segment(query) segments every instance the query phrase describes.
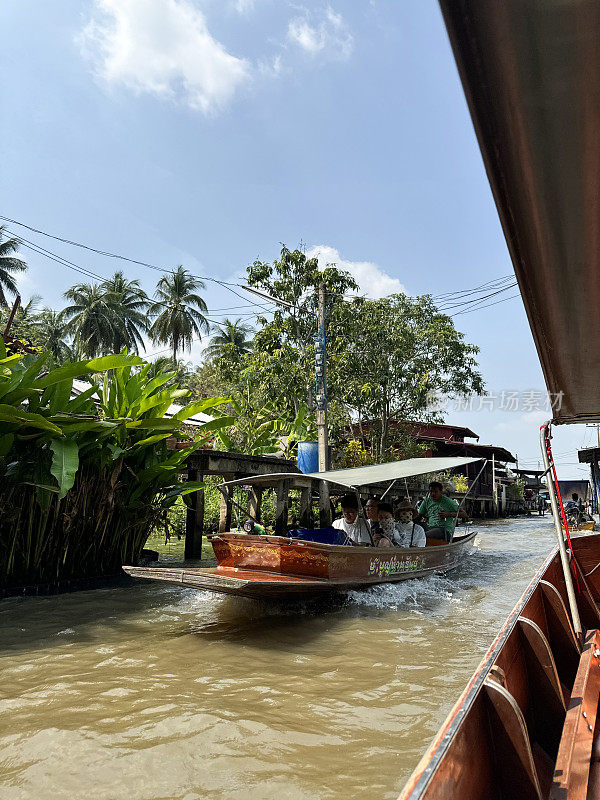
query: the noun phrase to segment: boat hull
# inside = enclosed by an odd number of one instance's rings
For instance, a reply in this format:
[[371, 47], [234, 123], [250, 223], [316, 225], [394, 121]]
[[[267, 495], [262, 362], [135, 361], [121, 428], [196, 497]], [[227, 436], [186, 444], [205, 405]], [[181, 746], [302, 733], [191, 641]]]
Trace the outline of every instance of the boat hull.
[[378, 584], [402, 581], [451, 570], [474, 550], [475, 531], [449, 544], [433, 544], [424, 548], [381, 548], [328, 545], [273, 536], [258, 536], [228, 533], [213, 537], [212, 542], [217, 560], [217, 568], [204, 568], [124, 567], [124, 571], [132, 576], [234, 595], [285, 599], [336, 593], [367, 587]]
[[[577, 640], [572, 627], [564, 578], [557, 549], [552, 551], [511, 613], [400, 796], [400, 800], [438, 800], [443, 799], [480, 800], [485, 797], [513, 798], [530, 797], [575, 798], [566, 782], [571, 774], [561, 759], [578, 764], [579, 780], [600, 785], [599, 762], [591, 765], [589, 757], [572, 759], [573, 746], [568, 737], [581, 714], [579, 704], [585, 700], [585, 684], [580, 692], [582, 663], [593, 655], [597, 662], [600, 651], [593, 643], [600, 624], [600, 568], [600, 534], [577, 537], [573, 542], [578, 584], [578, 603], [583, 624], [588, 631], [583, 642]], [[585, 731], [579, 732], [578, 747], [586, 734], [595, 735], [584, 713]], [[592, 675], [600, 674], [600, 663], [593, 663]]]

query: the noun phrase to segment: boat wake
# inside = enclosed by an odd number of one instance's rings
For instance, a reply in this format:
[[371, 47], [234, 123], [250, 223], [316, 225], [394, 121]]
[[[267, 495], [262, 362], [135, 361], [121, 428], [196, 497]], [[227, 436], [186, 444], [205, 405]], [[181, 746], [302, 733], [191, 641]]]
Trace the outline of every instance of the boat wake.
[[348, 599], [351, 603], [372, 608], [413, 610], [420, 612], [433, 602], [445, 601], [460, 602], [454, 595], [455, 583], [445, 576], [441, 575], [435, 575], [424, 578], [394, 583], [377, 585], [365, 590], [355, 590], [348, 592]]

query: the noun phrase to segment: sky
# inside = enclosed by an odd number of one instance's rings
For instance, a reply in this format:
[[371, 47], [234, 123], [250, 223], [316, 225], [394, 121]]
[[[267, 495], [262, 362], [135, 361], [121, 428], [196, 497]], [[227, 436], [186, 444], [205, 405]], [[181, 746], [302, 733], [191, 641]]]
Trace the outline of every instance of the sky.
[[[366, 295], [377, 297], [400, 291], [440, 296], [511, 276], [512, 268], [438, 6], [434, 0], [374, 0], [296, 2], [291, 0], [63, 0], [59, 3], [4, 0], [0, 6], [2, 101], [0, 116], [0, 215], [52, 234], [169, 270], [179, 264], [206, 279], [204, 295], [213, 320], [240, 317], [252, 323], [255, 298], [214, 281], [241, 282], [248, 263], [276, 258], [283, 242], [352, 272]], [[468, 341], [480, 347], [479, 362], [490, 398], [458, 409], [451, 400], [445, 410], [446, 421], [472, 428], [484, 443], [500, 444], [518, 456], [520, 466], [536, 468], [539, 460], [538, 425], [551, 415], [545, 408], [544, 382], [521, 300], [513, 288], [488, 301], [503, 301], [453, 318]], [[6, 222], [7, 229], [71, 262], [70, 268], [26, 247], [21, 251], [30, 268], [19, 284], [24, 299], [40, 293], [46, 306], [61, 309], [64, 291], [75, 282], [91, 280], [76, 267], [107, 277], [120, 267], [152, 294], [160, 271], [94, 254]], [[582, 425], [554, 429], [559, 478], [587, 477], [587, 468], [577, 463], [576, 448], [596, 442], [597, 431]], [[187, 358], [198, 362], [203, 346], [196, 344]]]

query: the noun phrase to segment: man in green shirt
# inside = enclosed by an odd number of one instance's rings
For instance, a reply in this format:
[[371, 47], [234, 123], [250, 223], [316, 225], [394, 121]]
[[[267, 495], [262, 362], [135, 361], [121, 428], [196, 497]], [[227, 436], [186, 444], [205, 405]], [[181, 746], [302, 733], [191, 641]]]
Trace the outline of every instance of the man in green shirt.
[[422, 501], [418, 508], [419, 515], [416, 521], [426, 520], [425, 528], [427, 537], [443, 539], [448, 542], [452, 540], [456, 517], [466, 518], [466, 514], [453, 499], [443, 494], [443, 487], [440, 482], [434, 481], [429, 484], [429, 496]]

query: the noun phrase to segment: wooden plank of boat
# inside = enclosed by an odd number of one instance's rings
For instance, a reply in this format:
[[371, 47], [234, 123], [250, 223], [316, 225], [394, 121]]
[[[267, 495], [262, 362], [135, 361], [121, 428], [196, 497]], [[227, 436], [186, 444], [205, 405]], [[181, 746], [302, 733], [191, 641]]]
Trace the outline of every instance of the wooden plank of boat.
[[[566, 591], [559, 557], [555, 549], [533, 579], [496, 638], [430, 747], [406, 785], [400, 800], [478, 800], [489, 797], [525, 800], [547, 797], [566, 800], [600, 796], [588, 791], [588, 786], [600, 785], [596, 762], [590, 760], [600, 688], [600, 660], [595, 654], [599, 646], [591, 643], [597, 627], [597, 605], [600, 601], [600, 571], [588, 574], [587, 584], [580, 592], [592, 593], [592, 603], [582, 604], [580, 611], [584, 625], [592, 630], [581, 647], [573, 633], [567, 609], [562, 599]], [[575, 558], [587, 566], [600, 564], [600, 535], [592, 535], [573, 540]], [[501, 690], [495, 690], [494, 682], [500, 684]]]
[[597, 629], [587, 633], [580, 663], [574, 684], [571, 699], [565, 721], [555, 768], [550, 800], [561, 800], [565, 798], [572, 800], [587, 800], [590, 765], [600, 690], [599, 635]]
[[219, 566], [212, 568], [123, 567], [124, 571], [130, 575], [194, 588], [250, 597], [294, 597], [344, 591], [373, 585], [423, 577], [452, 569], [472, 551], [476, 531], [447, 544], [443, 543], [422, 548], [381, 548], [329, 545], [280, 537], [227, 533], [213, 538], [213, 545]]
[[242, 570], [234, 568], [183, 568], [149, 567], [134, 567], [124, 566], [124, 571], [131, 576], [143, 578], [200, 590], [208, 590], [228, 594], [249, 597], [296, 597], [330, 592], [338, 587], [330, 581], [292, 576], [272, 574], [263, 571], [249, 570]]

